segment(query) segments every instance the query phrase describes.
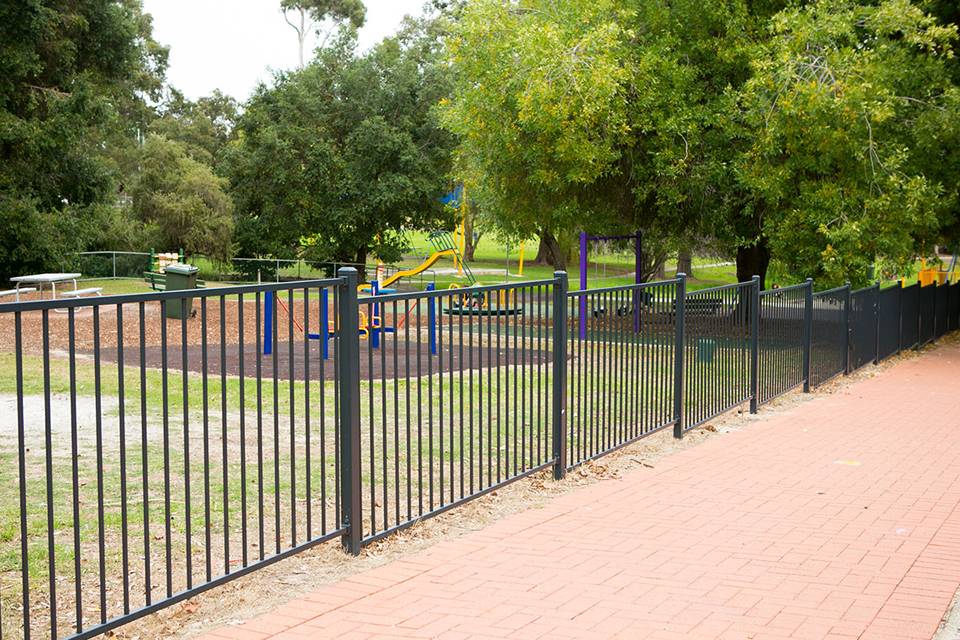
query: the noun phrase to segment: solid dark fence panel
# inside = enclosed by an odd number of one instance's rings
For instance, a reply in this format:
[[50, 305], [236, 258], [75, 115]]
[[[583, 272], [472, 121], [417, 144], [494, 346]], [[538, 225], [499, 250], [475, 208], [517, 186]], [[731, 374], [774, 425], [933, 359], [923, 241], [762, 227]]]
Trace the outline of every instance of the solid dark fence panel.
[[919, 343], [921, 346], [927, 344], [935, 339], [936, 305], [936, 300], [937, 292], [936, 285], [931, 285], [920, 287], [919, 300], [920, 317], [919, 328]]
[[915, 348], [920, 342], [920, 304], [921, 288], [919, 284], [914, 284], [901, 289], [901, 337], [900, 350]]
[[[555, 279], [516, 284], [370, 296], [360, 298], [360, 407], [363, 531], [365, 544], [553, 464], [552, 419], [553, 292]], [[612, 371], [608, 349], [606, 375], [620, 377], [621, 371]]]
[[568, 293], [567, 446], [568, 465], [572, 467], [674, 424], [674, 373], [675, 361], [677, 280], [573, 292]]
[[851, 370], [855, 370], [869, 363], [877, 361], [877, 300], [878, 288], [874, 286], [852, 291], [850, 301], [851, 306], [849, 317], [850, 352], [850, 362]]
[[[335, 490], [337, 465], [332, 447], [337, 438], [332, 380], [337, 364], [336, 336], [331, 337], [329, 359], [324, 361], [314, 334], [323, 332], [318, 320], [336, 313], [339, 279], [308, 282], [66, 300], [60, 299], [0, 305], [0, 360], [11, 369], [17, 391], [16, 437], [0, 443], [0, 454], [11, 463], [0, 468], [0, 511], [12, 526], [10, 536], [0, 536], [0, 556], [10, 559], [0, 577], [1, 637], [92, 637], [342, 533]], [[274, 297], [285, 304], [286, 314], [273, 305], [273, 358], [263, 357], [264, 301]]]
[[846, 340], [845, 306], [849, 291], [849, 286], [813, 293], [811, 361], [811, 385], [816, 388], [845, 371], [845, 362]]
[[953, 331], [960, 328], [960, 282], [949, 285], [948, 320], [948, 331]]
[[938, 339], [947, 333], [949, 318], [949, 285], [937, 285], [935, 289], [935, 338]]
[[750, 380], [751, 325], [754, 315], [753, 281], [708, 289], [687, 293], [685, 303], [684, 430], [692, 429], [750, 399], [751, 395]]
[[878, 360], [883, 360], [899, 352], [900, 347], [902, 287], [896, 286], [879, 291], [877, 316], [878, 320], [877, 355]]
[[810, 283], [763, 291], [760, 295], [759, 350], [759, 403], [763, 404], [799, 386], [804, 383], [803, 358], [807, 293]]

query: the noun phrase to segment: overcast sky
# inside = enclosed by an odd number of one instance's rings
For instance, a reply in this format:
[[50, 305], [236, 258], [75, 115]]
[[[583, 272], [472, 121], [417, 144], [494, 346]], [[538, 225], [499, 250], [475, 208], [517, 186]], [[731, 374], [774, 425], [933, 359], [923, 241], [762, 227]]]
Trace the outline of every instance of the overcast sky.
[[[285, 21], [279, 9], [279, 0], [144, 0], [145, 10], [153, 16], [154, 39], [170, 48], [167, 81], [193, 99], [209, 94], [216, 88], [240, 100], [246, 99], [258, 82], [269, 80], [271, 70], [293, 69], [297, 66], [297, 34]], [[366, 23], [359, 34], [360, 48], [367, 48], [395, 31], [405, 14], [420, 15], [424, 0], [365, 0], [367, 11]], [[314, 48], [310, 45], [306, 55]]]

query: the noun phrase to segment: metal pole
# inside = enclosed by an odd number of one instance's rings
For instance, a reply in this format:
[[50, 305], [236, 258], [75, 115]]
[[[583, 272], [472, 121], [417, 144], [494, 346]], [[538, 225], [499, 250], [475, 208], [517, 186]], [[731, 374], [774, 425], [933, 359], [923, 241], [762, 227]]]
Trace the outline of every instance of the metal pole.
[[264, 334], [263, 355], [271, 355], [272, 351], [273, 337], [273, 311], [275, 291], [266, 291], [264, 294]]
[[898, 303], [897, 307], [898, 329], [898, 335], [897, 354], [902, 353], [903, 331], [903, 292], [905, 281], [902, 277], [898, 282], [897, 289], [898, 287]]
[[874, 338], [875, 356], [873, 360], [874, 365], [878, 364], [879, 360], [879, 339], [880, 335], [879, 316], [879, 307], [880, 283], [876, 282], [873, 300], [873, 308], [874, 320], [875, 334]]
[[565, 477], [567, 463], [566, 410], [567, 362], [567, 293], [569, 286], [567, 272], [558, 270], [555, 275], [553, 309], [553, 411], [552, 415], [554, 470], [554, 478], [559, 480]]
[[675, 418], [674, 429], [674, 437], [679, 439], [683, 437], [684, 430], [683, 423], [684, 397], [683, 393], [684, 387], [684, 356], [685, 334], [685, 300], [686, 288], [685, 281], [687, 276], [683, 273], [677, 273], [675, 311], [675, 329], [676, 327], [674, 386], [674, 414]]
[[759, 334], [760, 312], [760, 276], [754, 275], [752, 279], [750, 312], [751, 316], [750, 325], [750, 339], [751, 343], [750, 366], [750, 414], [756, 414], [758, 410], [759, 392]]
[[[639, 285], [643, 283], [642, 272], [642, 232], [637, 229], [635, 237], [635, 284]], [[641, 328], [641, 316], [640, 312], [641, 302], [641, 292], [638, 287], [633, 293], [634, 327], [634, 333], [639, 333]]]
[[[434, 356], [437, 355], [437, 321], [436, 298], [431, 296], [427, 301], [428, 311], [428, 336], [430, 353]], [[426, 287], [426, 291], [431, 291], [436, 290], [436, 283], [428, 283]]]
[[844, 366], [844, 372], [847, 376], [850, 372], [850, 325], [851, 285], [847, 281], [846, 286], [843, 314], [843, 332], [844, 340], [843, 344], [844, 354], [843, 358]]
[[353, 555], [358, 555], [361, 549], [362, 535], [361, 476], [360, 453], [360, 380], [359, 307], [357, 290], [358, 276], [356, 269], [346, 266], [340, 270], [340, 299], [338, 325], [340, 329], [338, 333], [337, 357], [339, 361], [340, 442], [341, 480], [342, 520], [341, 525], [344, 529], [342, 544], [345, 551]]
[[811, 377], [812, 339], [813, 303], [813, 278], [808, 278], [806, 282], [807, 286], [805, 292], [804, 324], [803, 343], [803, 372], [804, 382], [803, 389], [804, 393], [809, 393], [811, 389]]
[[116, 260], [116, 252], [112, 252], [112, 263], [113, 279], [117, 279]]

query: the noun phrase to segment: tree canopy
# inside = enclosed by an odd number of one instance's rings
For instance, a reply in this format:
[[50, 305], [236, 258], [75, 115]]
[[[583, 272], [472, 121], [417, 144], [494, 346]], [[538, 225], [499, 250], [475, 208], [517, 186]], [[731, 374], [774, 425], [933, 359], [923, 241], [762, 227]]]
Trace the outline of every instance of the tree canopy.
[[303, 248], [310, 260], [364, 263], [369, 252], [387, 261], [396, 260], [405, 244], [404, 230], [430, 228], [443, 223], [444, 211], [438, 198], [446, 191], [452, 138], [435, 125], [430, 109], [448, 91], [443, 67], [436, 62], [437, 39], [429, 20], [410, 24], [396, 38], [389, 38], [365, 54], [357, 54], [352, 34], [345, 31], [333, 45], [318, 52], [317, 59], [300, 72], [279, 75], [273, 87], [260, 87], [237, 124], [238, 138], [228, 157], [232, 192], [238, 207], [237, 233], [240, 250], [246, 255], [294, 256]]
[[159, 96], [168, 52], [152, 40], [150, 17], [142, 13], [139, 0], [117, 2], [44, 0], [0, 3], [0, 217], [0, 280], [30, 270], [42, 270], [56, 264], [71, 251], [79, 250], [100, 232], [99, 220], [109, 216], [114, 203], [118, 177], [108, 156], [116, 140], [130, 140], [148, 110], [146, 99]]

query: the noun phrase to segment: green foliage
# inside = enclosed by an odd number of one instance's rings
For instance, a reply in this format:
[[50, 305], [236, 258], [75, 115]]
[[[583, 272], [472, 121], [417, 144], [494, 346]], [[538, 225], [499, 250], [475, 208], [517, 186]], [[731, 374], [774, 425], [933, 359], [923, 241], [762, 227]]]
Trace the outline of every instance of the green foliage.
[[114, 163], [107, 158], [119, 140], [129, 145], [130, 133], [146, 109], [144, 98], [159, 90], [167, 52], [151, 39], [149, 17], [142, 13], [139, 0], [125, 0], [121, 2], [42, 0], [0, 3], [0, 159], [0, 188], [3, 223], [0, 233], [0, 280], [28, 271], [59, 268], [67, 252], [81, 248], [97, 231], [96, 221], [111, 204], [115, 193]]
[[771, 39], [754, 59], [753, 75], [737, 97], [740, 132], [748, 141], [735, 166], [738, 183], [748, 191], [751, 215], [758, 215], [774, 256], [795, 276], [813, 277], [826, 286], [850, 279], [857, 285], [867, 283], [869, 268], [879, 258], [904, 269], [936, 234], [939, 186], [923, 173], [928, 164], [916, 142], [918, 124], [939, 119], [953, 92], [944, 60], [952, 55], [950, 44], [957, 34], [954, 27], [944, 27], [905, 0], [886, 0], [870, 7], [845, 0], [817, 0], [806, 7], [786, 10], [773, 18]]
[[225, 262], [230, 257], [233, 227], [233, 207], [229, 196], [225, 193], [226, 179], [215, 176], [209, 167], [190, 157], [183, 145], [152, 134], [145, 142], [140, 155], [141, 168], [131, 190], [134, 211], [140, 220], [156, 229], [156, 246], [182, 248], [189, 254], [203, 254]]
[[730, 77], [743, 76], [746, 66], [737, 37], [742, 29], [743, 13], [736, 2], [564, 0], [529, 0], [516, 4], [479, 0], [466, 6], [449, 42], [448, 57], [455, 70], [455, 97], [440, 108], [445, 126], [458, 135], [457, 168], [482, 206], [503, 230], [515, 237], [572, 233], [582, 229], [597, 233], [644, 229], [648, 249], [664, 251], [672, 237], [695, 234], [706, 209], [704, 129], [710, 119], [711, 105]]
[[362, 0], [281, 0], [281, 7], [284, 11], [291, 10], [303, 11], [315, 22], [321, 22], [329, 17], [338, 22], [348, 22], [355, 28], [359, 28], [365, 23], [366, 9]]
[[217, 167], [227, 143], [231, 138], [234, 125], [238, 117], [239, 107], [235, 99], [216, 90], [209, 96], [193, 101], [188, 100], [179, 91], [171, 90], [171, 94], [162, 109], [161, 115], [150, 124], [149, 131], [167, 139], [182, 144], [190, 156], [197, 161], [212, 167]]
[[388, 39], [364, 55], [355, 54], [353, 38], [344, 35], [331, 47], [320, 51], [316, 60], [301, 72], [277, 76], [275, 87], [261, 87], [251, 99], [237, 126], [237, 142], [231, 148], [228, 161], [232, 192], [238, 207], [237, 242], [241, 255], [292, 257], [302, 252], [311, 261], [365, 262], [368, 251], [387, 261], [395, 260], [404, 246], [403, 230], [430, 228], [444, 223], [444, 211], [438, 199], [448, 187], [446, 179], [452, 142], [449, 135], [436, 128], [430, 109], [448, 90], [445, 75], [436, 60], [437, 41], [429, 20], [409, 25], [397, 37]]

